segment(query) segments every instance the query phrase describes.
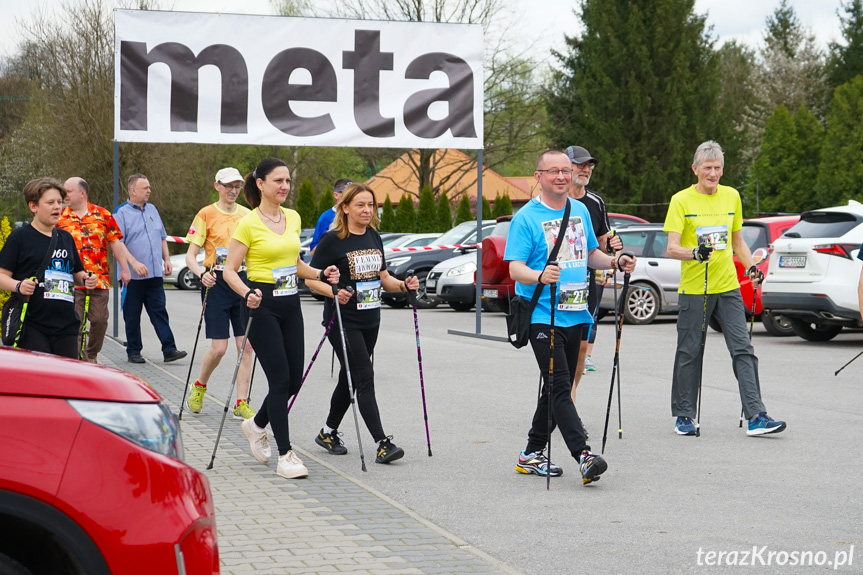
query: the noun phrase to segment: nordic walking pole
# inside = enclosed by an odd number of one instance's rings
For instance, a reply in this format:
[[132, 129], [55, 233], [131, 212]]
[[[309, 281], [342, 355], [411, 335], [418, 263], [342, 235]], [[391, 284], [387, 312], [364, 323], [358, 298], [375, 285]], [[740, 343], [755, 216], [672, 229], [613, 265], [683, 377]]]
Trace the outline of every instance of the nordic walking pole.
[[[753, 294], [751, 312], [749, 334], [749, 338], [751, 343], [754, 324], [757, 292], [757, 287], [753, 286]], [[745, 414], [742, 406], [739, 423], [739, 428], [742, 428]]]
[[[194, 359], [204, 317], [209, 289], [211, 288], [207, 287], [205, 289], [201, 312], [197, 329], [196, 337], [192, 353], [184, 389], [183, 398], [181, 402], [181, 408], [178, 416], [178, 420], [182, 420], [182, 416], [185, 405], [191, 375], [194, 363]], [[212, 266], [204, 272], [207, 273], [212, 273]]]
[[[615, 378], [617, 375], [618, 387], [618, 404], [620, 412], [619, 373], [618, 369], [619, 363], [619, 353], [624, 313], [620, 310], [615, 308], [616, 318], [616, 348], [613, 363], [613, 368], [611, 378], [602, 443], [601, 453], [603, 454], [607, 440], [607, 433], [610, 416], [610, 411], [614, 393]], [[620, 307], [626, 305], [626, 298], [629, 286], [630, 277], [630, 273], [625, 273], [623, 283], [621, 296], [619, 300]], [[619, 415], [619, 434], [622, 438], [622, 415]], [[620, 255], [630, 255], [635, 256], [629, 252], [625, 252]], [[615, 284], [616, 282], [616, 271], [615, 273]]]
[[703, 368], [704, 354], [706, 342], [707, 312], [707, 304], [708, 298], [707, 294], [708, 284], [708, 274], [709, 260], [704, 262], [705, 266], [704, 294], [701, 351], [701, 368], [699, 371], [699, 379], [696, 427], [696, 437], [700, 437], [700, 419], [702, 394]]
[[[548, 412], [547, 421], [548, 443], [548, 465], [546, 470], [547, 488], [548, 492], [550, 489], [550, 485], [552, 449], [552, 433], [553, 411], [552, 407], [553, 395], [554, 360], [555, 312], [557, 305], [556, 291], [557, 283], [553, 282], [549, 284], [550, 290], [550, 338], [549, 347], [550, 351], [548, 377]], [[548, 265], [558, 266], [558, 261], [550, 261]]]
[[[350, 372], [348, 353], [345, 336], [345, 332], [340, 311], [340, 304], [338, 298], [338, 293], [339, 289], [337, 285], [332, 286], [335, 301], [336, 313], [338, 319], [340, 336], [343, 352], [344, 362], [352, 408], [354, 418], [361, 461], [361, 469], [365, 472], [367, 471], [365, 463], [364, 455], [358, 422], [356, 403], [352, 382], [351, 371]], [[352, 294], [354, 289], [350, 286], [343, 288]]]
[[[89, 289], [86, 289], [81, 331], [82, 336], [81, 345], [81, 349], [79, 355], [79, 359], [83, 361], [88, 361], [86, 355], [85, 351], [87, 338], [89, 334], [89, 326], [87, 322], [89, 310], [90, 298], [91, 293]], [[92, 272], [88, 272], [88, 277], [92, 277]]]
[[[424, 386], [424, 382], [422, 366], [422, 359], [420, 343], [420, 337], [418, 325], [418, 317], [416, 301], [416, 293], [408, 288], [408, 296], [413, 308], [413, 315], [415, 330], [419, 376], [422, 400], [423, 404], [423, 412], [427, 439], [428, 455], [430, 458], [432, 455], [428, 423], [427, 407]], [[414, 270], [407, 270], [406, 279], [414, 276]]]
[[334, 313], [331, 319], [320, 342], [315, 351], [302, 377], [301, 383], [297, 391], [291, 399], [290, 403], [288, 406], [288, 413], [290, 413], [292, 407], [318, 355], [324, 343], [325, 342], [336, 317]]
[[249, 315], [241, 347], [238, 356], [228, 394], [224, 406], [224, 410], [210, 462], [206, 469], [209, 470], [213, 468], [214, 461], [220, 440], [233, 392], [234, 387], [236, 383], [239, 368], [241, 363], [253, 317], [249, 309]]
[[257, 362], [257, 354], [253, 351], [253, 364], [251, 370], [249, 386], [247, 394], [247, 403], [251, 402], [251, 395], [254, 378]]
[[834, 373], [834, 376], [838, 376], [838, 374], [862, 355], [863, 355], [863, 350], [856, 355], [849, 361]]

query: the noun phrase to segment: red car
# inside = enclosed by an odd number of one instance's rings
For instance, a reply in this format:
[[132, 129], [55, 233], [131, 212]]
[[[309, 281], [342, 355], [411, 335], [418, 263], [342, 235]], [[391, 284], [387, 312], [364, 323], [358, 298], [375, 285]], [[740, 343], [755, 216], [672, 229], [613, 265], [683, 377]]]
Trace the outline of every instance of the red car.
[[[515, 295], [515, 283], [509, 275], [509, 263], [503, 260], [507, 235], [497, 235], [484, 238], [482, 244], [482, 306], [485, 311], [507, 311], [509, 299]], [[629, 225], [648, 223], [647, 221], [632, 215], [614, 213], [609, 213], [608, 217], [612, 228], [620, 228]], [[498, 217], [498, 222], [502, 221], [512, 216]]]
[[159, 395], [142, 380], [108, 367], [16, 349], [2, 348], [0, 352], [0, 495], [0, 574], [50, 573], [63, 575], [130, 574], [214, 574], [220, 571], [214, 508], [207, 477], [184, 463], [179, 424]]

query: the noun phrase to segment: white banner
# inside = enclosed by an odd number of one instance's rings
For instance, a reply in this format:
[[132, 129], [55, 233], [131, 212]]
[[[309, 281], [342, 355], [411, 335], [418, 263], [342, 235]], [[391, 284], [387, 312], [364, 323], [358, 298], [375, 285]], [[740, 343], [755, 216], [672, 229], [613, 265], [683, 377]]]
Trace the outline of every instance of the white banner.
[[270, 145], [481, 149], [483, 125], [483, 29], [478, 25], [320, 19], [171, 12], [115, 10], [115, 138], [122, 142], [224, 143]]

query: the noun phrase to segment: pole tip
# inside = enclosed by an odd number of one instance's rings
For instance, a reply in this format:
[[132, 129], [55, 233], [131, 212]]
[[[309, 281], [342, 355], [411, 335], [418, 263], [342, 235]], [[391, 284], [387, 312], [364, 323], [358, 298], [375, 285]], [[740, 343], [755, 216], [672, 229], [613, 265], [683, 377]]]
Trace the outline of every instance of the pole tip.
[[428, 452], [428, 456], [431, 457], [432, 457], [432, 451], [430, 447], [429, 446]]

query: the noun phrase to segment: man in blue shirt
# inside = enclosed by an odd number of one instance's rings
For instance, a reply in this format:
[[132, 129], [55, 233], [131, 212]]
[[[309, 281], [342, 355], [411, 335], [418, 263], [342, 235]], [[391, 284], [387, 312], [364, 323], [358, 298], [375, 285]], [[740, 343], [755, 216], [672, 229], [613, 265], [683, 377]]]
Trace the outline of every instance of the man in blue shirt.
[[[504, 258], [510, 262], [510, 275], [516, 282], [516, 294], [530, 300], [538, 283], [544, 286], [531, 318], [530, 344], [544, 379], [525, 450], [519, 455], [516, 471], [527, 474], [560, 476], [563, 469], [551, 463], [543, 452], [555, 424], [559, 426], [568, 450], [578, 462], [584, 485], [596, 480], [608, 467], [603, 458], [590, 452], [583, 426], [571, 398], [572, 374], [577, 365], [583, 329], [593, 324], [587, 302], [588, 280], [588, 266], [597, 269], [617, 269], [618, 264], [624, 272], [631, 272], [635, 265], [635, 257], [624, 255], [617, 259], [599, 251], [587, 208], [581, 202], [568, 198], [572, 174], [570, 159], [563, 151], [549, 150], [539, 156], [534, 176], [541, 188], [541, 194], [518, 211], [511, 223]], [[569, 201], [571, 212], [566, 227], [570, 234], [583, 237], [587, 247], [562, 242], [556, 265], [546, 263], [560, 231], [565, 207]], [[548, 374], [551, 355], [551, 283], [557, 284], [554, 324], [554, 363], [552, 408], [553, 414], [552, 429], [548, 427]]]
[[327, 210], [321, 214], [316, 225], [312, 241], [309, 247], [312, 255], [316, 247], [319, 242], [322, 235], [328, 231], [334, 220], [336, 209], [343, 191], [347, 186], [353, 183], [350, 179], [340, 179], [334, 183], [333, 193], [335, 204], [332, 209]]
[[128, 361], [132, 363], [145, 363], [141, 353], [143, 347], [140, 324], [142, 308], [146, 307], [151, 322], [162, 345], [164, 362], [176, 361], [186, 356], [186, 352], [177, 349], [167, 314], [162, 272], [167, 275], [172, 271], [166, 239], [167, 235], [157, 209], [148, 202], [151, 191], [149, 180], [142, 174], [133, 174], [128, 180], [129, 200], [121, 205], [114, 214], [114, 218], [123, 235], [122, 241], [137, 261], [144, 264], [148, 271], [147, 275], [132, 278], [124, 288], [123, 311], [126, 332]]

